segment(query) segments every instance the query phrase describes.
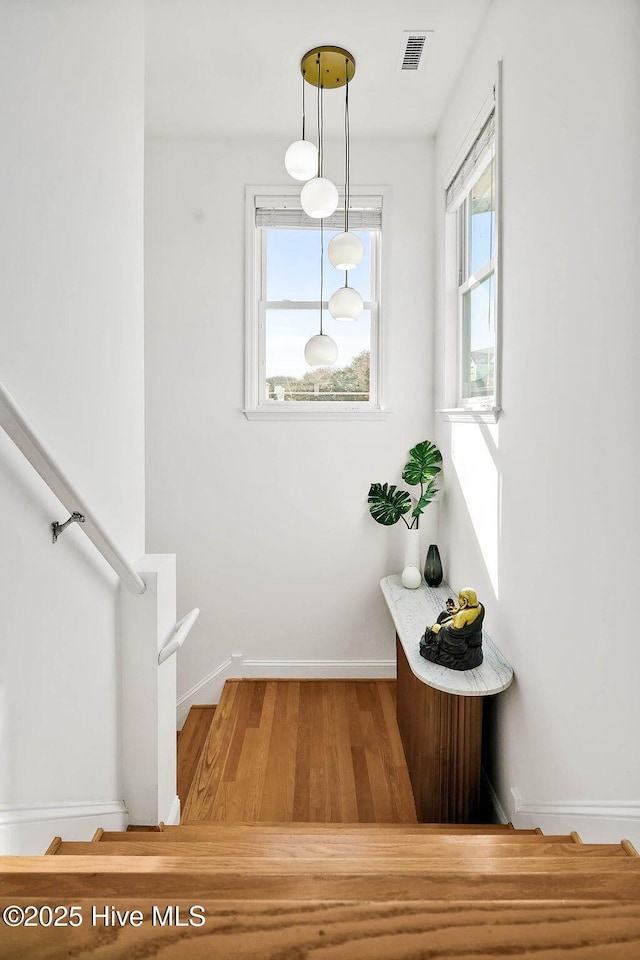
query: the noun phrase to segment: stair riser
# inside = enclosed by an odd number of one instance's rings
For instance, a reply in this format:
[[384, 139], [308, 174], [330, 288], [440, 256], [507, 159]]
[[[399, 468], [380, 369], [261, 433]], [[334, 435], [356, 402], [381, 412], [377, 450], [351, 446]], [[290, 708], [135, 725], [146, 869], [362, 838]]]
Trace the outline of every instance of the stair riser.
[[520, 873], [516, 876], [484, 876], [453, 872], [439, 876], [411, 874], [387, 876], [363, 876], [357, 873], [332, 876], [248, 876], [244, 873], [213, 876], [202, 876], [181, 872], [145, 874], [102, 873], [98, 874], [47, 876], [32, 874], [12, 877], [10, 883], [0, 885], [0, 896], [4, 901], [21, 897], [71, 898], [79, 897], [104, 899], [114, 897], [163, 897], [169, 904], [182, 897], [196, 904], [202, 897], [250, 900], [268, 899], [325, 900], [452, 900], [485, 901], [564, 900], [568, 899], [595, 900], [640, 901], [640, 876], [633, 877], [610, 873], [598, 876], [569, 874]]

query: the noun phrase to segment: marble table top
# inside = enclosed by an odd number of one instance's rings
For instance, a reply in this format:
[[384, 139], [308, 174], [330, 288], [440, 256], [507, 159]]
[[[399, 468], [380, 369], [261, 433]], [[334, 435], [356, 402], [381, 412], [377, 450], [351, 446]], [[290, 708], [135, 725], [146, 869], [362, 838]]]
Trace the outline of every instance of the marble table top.
[[411, 670], [417, 678], [426, 684], [442, 692], [465, 696], [486, 696], [496, 694], [506, 689], [512, 682], [513, 670], [483, 628], [483, 662], [479, 667], [465, 671], [458, 671], [430, 662], [419, 654], [419, 642], [426, 626], [436, 622], [438, 614], [445, 609], [445, 602], [448, 597], [457, 597], [457, 593], [444, 582], [437, 588], [430, 587], [423, 582], [419, 588], [412, 590], [404, 587], [398, 574], [381, 579], [380, 584]]

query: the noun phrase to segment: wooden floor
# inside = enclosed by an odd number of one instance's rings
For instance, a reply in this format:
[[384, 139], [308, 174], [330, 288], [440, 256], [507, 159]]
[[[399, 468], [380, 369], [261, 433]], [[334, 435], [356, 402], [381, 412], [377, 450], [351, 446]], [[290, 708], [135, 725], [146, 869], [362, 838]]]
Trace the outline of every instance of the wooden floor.
[[[223, 821], [416, 823], [416, 813], [404, 755], [396, 720], [395, 681], [356, 681], [228, 680], [208, 732], [182, 812], [183, 821], [206, 820]], [[179, 758], [184, 770], [194, 761], [183, 756]]]
[[183, 727], [178, 736], [177, 759], [177, 793], [181, 802], [181, 808], [184, 809], [189, 791], [195, 775], [200, 754], [209, 736], [216, 707], [212, 705], [197, 705], [191, 708]]

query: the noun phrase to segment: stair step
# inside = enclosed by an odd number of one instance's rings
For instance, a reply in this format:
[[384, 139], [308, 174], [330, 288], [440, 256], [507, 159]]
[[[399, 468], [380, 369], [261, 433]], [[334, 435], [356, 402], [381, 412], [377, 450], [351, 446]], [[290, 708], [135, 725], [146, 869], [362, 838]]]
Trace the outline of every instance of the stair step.
[[474, 834], [491, 835], [496, 834], [515, 835], [538, 835], [536, 830], [514, 830], [511, 826], [503, 824], [463, 824], [429, 823], [374, 823], [328, 822], [280, 822], [183, 820], [179, 826], [166, 826], [165, 830], [172, 833], [178, 830], [217, 829], [230, 830], [232, 829], [281, 833], [313, 833], [334, 835], [341, 832], [368, 832], [391, 831], [395, 833], [420, 834]]
[[[352, 839], [356, 842], [363, 842], [367, 838], [419, 839], [424, 838], [458, 838], [462, 839], [474, 837], [500, 840], [504, 842], [513, 842], [517, 840], [527, 840], [572, 843], [569, 835], [554, 835], [550, 837], [516, 831], [453, 830], [449, 831], [425, 829], [409, 826], [403, 830], [394, 825], [387, 831], [378, 828], [370, 830], [350, 829], [348, 825], [331, 825], [321, 829], [314, 829], [314, 824], [297, 826], [283, 825], [279, 827], [268, 826], [263, 828], [233, 824], [227, 825], [225, 829], [209, 828], [209, 825], [190, 824], [178, 827], [167, 827], [160, 833], [145, 834], [144, 839], [156, 842], [191, 841], [215, 841], [219, 837], [229, 840], [255, 840], [261, 837], [285, 838], [293, 842], [298, 839], [301, 843], [315, 839], [329, 842]], [[142, 835], [116, 831], [105, 831], [99, 842], [128, 841], [140, 840]]]
[[[249, 833], [208, 831], [208, 832], [167, 833], [144, 836], [112, 832], [102, 838], [102, 846], [110, 846], [115, 843], [129, 844], [143, 841], [158, 846], [169, 846], [178, 843], [194, 844], [209, 843], [219, 846], [224, 845], [232, 852], [246, 847], [251, 851], [280, 847], [295, 851], [298, 846], [319, 845], [324, 850], [350, 845], [353, 849], [371, 848], [378, 844], [386, 847], [393, 846], [404, 849], [429, 849], [437, 845], [447, 845], [448, 850], [454, 847], [475, 844], [483, 847], [495, 844], [535, 848], [541, 843], [579, 847], [564, 835], [536, 836], [503, 835], [499, 834], [487, 836], [470, 834], [427, 834], [409, 835], [393, 833], [342, 833], [338, 836], [313, 833], [278, 834], [253, 831]], [[618, 851], [617, 845], [610, 845], [610, 849]]]
[[134, 835], [127, 832], [105, 832], [101, 838], [101, 843], [123, 842], [128, 843], [142, 841], [163, 844], [178, 842], [200, 843], [250, 844], [254, 850], [256, 844], [287, 844], [293, 848], [299, 844], [320, 843], [327, 846], [349, 843], [357, 845], [381, 843], [406, 845], [439, 843], [452, 844], [479, 843], [523, 844], [535, 845], [541, 842], [573, 844], [568, 835], [548, 835], [522, 834], [515, 832], [488, 834], [465, 832], [450, 833], [421, 831], [356, 831], [342, 830], [323, 833], [318, 832], [260, 830], [231, 827], [227, 830], [179, 828], [172, 830], [166, 829], [160, 834]]
[[362, 860], [381, 858], [393, 859], [423, 857], [432, 858], [485, 857], [489, 858], [538, 857], [628, 857], [621, 845], [605, 844], [582, 844], [547, 842], [542, 837], [537, 843], [526, 838], [508, 842], [499, 842], [491, 838], [469, 837], [400, 838], [396, 839], [358, 838], [328, 842], [328, 838], [289, 839], [276, 837], [271, 840], [265, 838], [204, 841], [184, 841], [177, 839], [162, 843], [160, 851], [158, 842], [137, 840], [103, 842], [96, 844], [89, 842], [63, 841], [54, 852], [59, 856], [99, 855], [106, 856], [198, 856], [214, 858], [233, 858], [308, 859], [315, 860], [342, 858]]
[[[186, 957], [203, 960], [215, 957], [253, 960], [257, 958], [326, 956], [372, 960], [429, 956], [466, 958], [563, 956], [572, 960], [626, 960], [640, 956], [640, 905], [631, 903], [581, 901], [573, 897], [563, 902], [444, 901], [317, 902], [212, 900], [200, 897], [207, 921], [201, 928], [152, 924], [154, 901], [136, 896], [135, 901], [108, 901], [117, 910], [140, 909], [144, 918], [141, 927], [105, 928], [91, 925], [92, 901], [75, 900], [84, 921], [81, 927], [34, 928], [30, 930], [3, 928], [2, 941], [6, 956], [31, 960], [46, 958], [103, 956], [113, 960], [129, 960], [133, 957]], [[195, 900], [171, 898], [165, 902], [178, 906], [183, 924]], [[104, 900], [96, 900], [97, 909], [104, 913]]]
[[148, 897], [190, 898], [192, 903], [203, 897], [254, 900], [258, 899], [419, 900], [433, 899], [448, 900], [537, 900], [542, 899], [631, 900], [640, 902], [640, 857], [601, 857], [596, 860], [582, 857], [459, 858], [404, 858], [395, 862], [386, 858], [365, 860], [337, 859], [287, 861], [240, 858], [171, 857], [119, 856], [88, 856], [0, 857], [0, 897], [101, 897], [127, 896]]
[[[155, 825], [141, 825], [131, 824], [127, 826], [127, 832], [132, 833], [144, 834], [151, 833], [162, 833], [166, 827], [162, 821]], [[97, 830], [93, 840], [99, 840], [101, 836], [97, 836]]]

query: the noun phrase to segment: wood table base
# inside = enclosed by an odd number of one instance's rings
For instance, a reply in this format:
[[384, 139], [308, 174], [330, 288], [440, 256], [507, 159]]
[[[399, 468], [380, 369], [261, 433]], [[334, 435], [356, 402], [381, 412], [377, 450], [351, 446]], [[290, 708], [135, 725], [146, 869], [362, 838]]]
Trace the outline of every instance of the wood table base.
[[441, 692], [419, 680], [410, 669], [401, 643], [397, 638], [397, 717], [415, 800], [417, 816], [420, 822], [464, 823], [477, 821], [479, 813], [481, 762], [483, 697], [454, 695]]

